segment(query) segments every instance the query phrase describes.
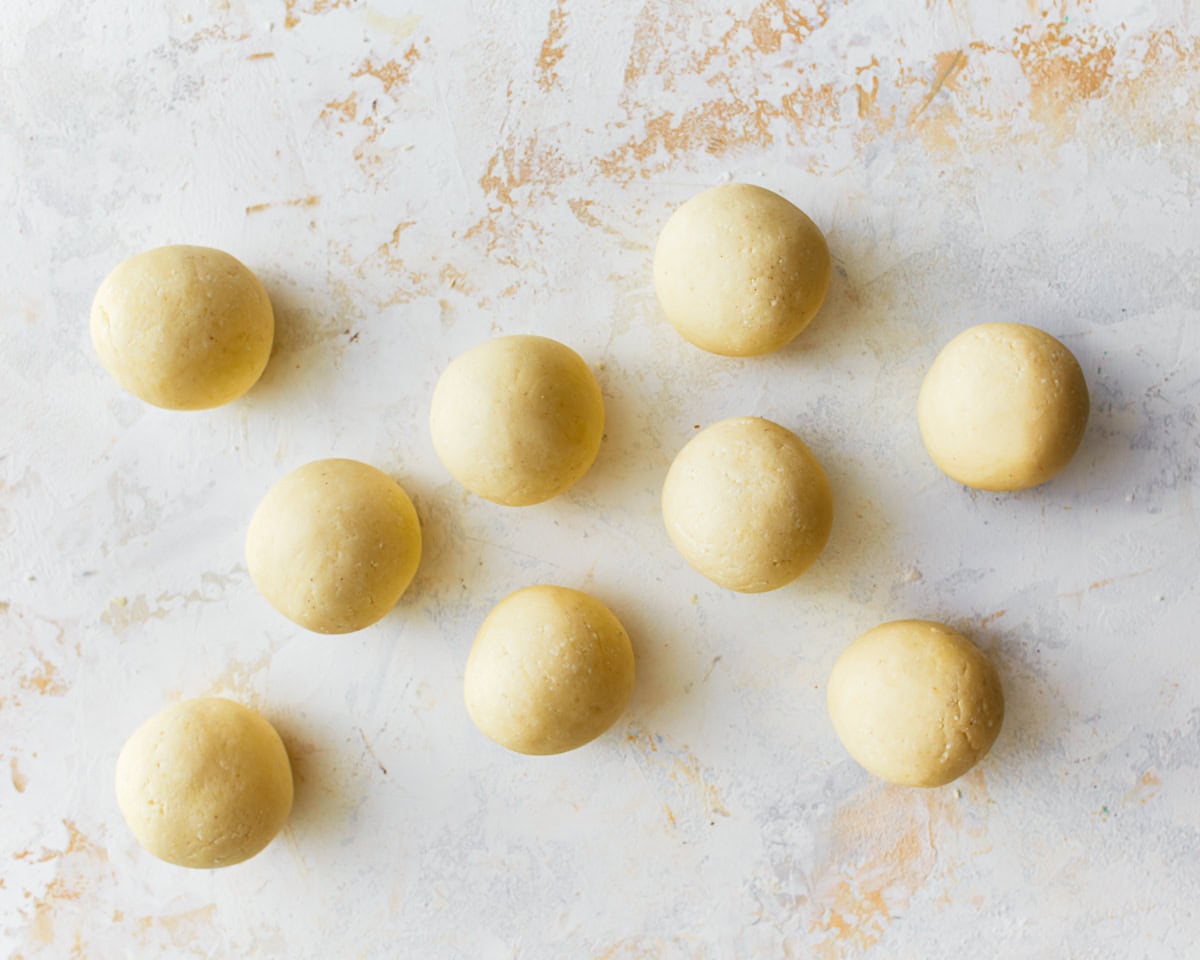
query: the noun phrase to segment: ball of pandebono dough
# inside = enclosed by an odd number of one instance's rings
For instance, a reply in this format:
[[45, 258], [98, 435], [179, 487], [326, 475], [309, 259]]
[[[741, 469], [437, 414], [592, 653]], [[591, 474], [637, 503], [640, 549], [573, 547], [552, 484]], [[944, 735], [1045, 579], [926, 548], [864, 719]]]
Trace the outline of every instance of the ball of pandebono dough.
[[288, 755], [278, 733], [261, 715], [242, 705], [223, 698], [198, 698], [175, 704], [154, 715], [135, 731], [121, 751], [116, 768], [116, 794], [122, 814], [140, 845], [153, 855], [175, 865], [196, 868], [212, 868], [232, 865], [250, 858], [265, 848], [285, 824], [293, 802], [293, 780]]
[[821, 230], [803, 211], [773, 192], [757, 186], [735, 183], [710, 189], [690, 199], [673, 213], [659, 236], [654, 258], [654, 282], [659, 301], [668, 320], [686, 340], [705, 350], [727, 356], [752, 356], [771, 352], [788, 344], [808, 325], [821, 306], [829, 283], [832, 262]]
[[851, 756], [871, 773], [897, 785], [930, 787], [943, 785], [965, 774], [988, 752], [1000, 730], [1004, 713], [1003, 695], [997, 672], [984, 654], [961, 634], [942, 624], [919, 619], [888, 622], [865, 633], [846, 649], [835, 664], [827, 687], [828, 709], [836, 733]]
[[122, 387], [150, 404], [179, 411], [205, 409], [223, 405], [245, 394], [257, 381], [268, 363], [274, 334], [274, 316], [266, 290], [254, 273], [231, 255], [212, 248], [180, 245], [152, 249], [124, 260], [102, 282], [91, 305], [90, 326], [93, 345], [103, 365]]
[[950, 341], [937, 356], [924, 379], [919, 396], [918, 421], [925, 446], [937, 466], [954, 480], [975, 488], [996, 491], [1020, 490], [1046, 482], [1066, 466], [1081, 442], [1089, 414], [1089, 396], [1082, 371], [1074, 355], [1054, 337], [1037, 328], [1019, 323], [986, 323], [969, 328]]
[[604, 408], [600, 388], [586, 362], [566, 345], [541, 336], [517, 335], [488, 340], [462, 353], [443, 371], [433, 394], [430, 422], [435, 451], [446, 468], [468, 490], [490, 501], [509, 506], [524, 506], [543, 502], [567, 490], [588, 471], [598, 452], [604, 428]]
[[377, 622], [391, 610], [412, 581], [420, 561], [422, 543], [420, 523], [412, 501], [397, 482], [373, 466], [346, 458], [311, 462], [284, 477], [266, 495], [251, 520], [246, 539], [246, 558], [250, 575], [257, 589], [279, 612], [301, 626], [318, 633], [333, 634], [357, 631]]
[[662, 512], [668, 535], [685, 560], [697, 571], [724, 588], [749, 593], [769, 591], [790, 583], [812, 564], [826, 544], [832, 527], [832, 491], [820, 463], [800, 438], [775, 422], [756, 417], [737, 417], [715, 423], [692, 438], [676, 456], [668, 472], [662, 494]]
[[508, 596], [492, 610], [477, 633], [465, 670], [465, 704], [474, 723], [489, 739], [515, 752], [536, 755], [557, 754], [580, 747], [604, 733], [621, 715], [631, 696], [634, 680], [634, 655], [629, 636], [613, 613], [597, 599], [583, 592], [559, 586], [541, 585], [524, 588]]

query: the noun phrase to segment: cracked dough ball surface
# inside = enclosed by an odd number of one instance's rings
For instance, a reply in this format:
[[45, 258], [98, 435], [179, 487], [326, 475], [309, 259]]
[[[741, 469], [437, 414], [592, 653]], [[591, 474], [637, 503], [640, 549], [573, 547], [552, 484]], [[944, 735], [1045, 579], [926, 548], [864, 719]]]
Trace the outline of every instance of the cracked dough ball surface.
[[121, 751], [116, 768], [116, 794], [122, 814], [140, 845], [157, 858], [183, 867], [214, 868], [240, 863], [264, 849], [284, 826], [293, 804], [293, 779], [287, 751], [274, 728], [259, 713], [225, 698], [198, 698], [167, 707], [138, 727]]
[[669, 322], [690, 342], [707, 351], [728, 356], [752, 356], [771, 352], [788, 344], [809, 324], [825, 299], [832, 265], [821, 229], [802, 211], [777, 193], [750, 184], [729, 184], [704, 191], [679, 207], [666, 223], [658, 239], [654, 259], [654, 280], [658, 299]]
[[243, 395], [256, 383], [269, 361], [274, 332], [274, 315], [265, 289], [253, 272], [229, 254], [212, 248], [177, 245], [152, 249], [124, 260], [104, 279], [95, 296], [89, 317], [92, 341], [100, 361], [122, 387], [148, 403], [168, 409], [195, 410], [217, 407]]
[[251, 520], [246, 539], [246, 561], [255, 587], [279, 612], [301, 626], [318, 633], [337, 634], [360, 630], [378, 621], [391, 610], [412, 581], [420, 561], [422, 541], [419, 519], [409, 496], [391, 477], [371, 465], [348, 459], [331, 459], [312, 462], [283, 477], [266, 495]]
[[773, 590], [794, 580], [815, 561], [827, 542], [833, 522], [832, 490], [820, 463], [799, 437], [772, 421], [755, 417], [740, 417], [719, 421], [693, 437], [680, 451], [668, 471], [662, 494], [662, 512], [668, 535], [683, 557], [694, 569], [722, 587], [748, 594]]
[[990, 750], [1001, 728], [1004, 712], [1003, 694], [997, 672], [986, 656], [960, 633], [939, 623], [918, 620], [888, 622], [863, 634], [843, 652], [832, 670], [827, 691], [829, 714], [840, 741], [855, 760], [875, 776], [899, 785], [928, 787], [941, 786], [965, 774]]
[[543, 502], [567, 490], [589, 470], [598, 452], [604, 428], [604, 407], [599, 385], [585, 361], [566, 345], [543, 336], [517, 335], [493, 339], [473, 347], [455, 359], [439, 378], [432, 400], [430, 423], [434, 447], [443, 465], [467, 489], [485, 499], [507, 506], [525, 506]]
[[604, 733], [619, 717], [630, 700], [634, 681], [634, 655], [629, 636], [614, 614], [598, 600], [582, 591], [540, 584], [517, 591], [498, 604], [486, 618], [474, 641], [465, 672], [465, 700], [469, 714], [479, 730], [496, 743], [518, 753], [538, 755], [555, 754], [578, 748]]
[[1020, 490], [1044, 483], [1061, 471], [1073, 457], [1083, 437], [1089, 413], [1089, 397], [1083, 373], [1075, 357], [1061, 342], [1038, 328], [1016, 323], [988, 323], [971, 327], [951, 340], [936, 357], [922, 384], [918, 404], [918, 418], [924, 445], [937, 466], [952, 479], [971, 487], [994, 491]]

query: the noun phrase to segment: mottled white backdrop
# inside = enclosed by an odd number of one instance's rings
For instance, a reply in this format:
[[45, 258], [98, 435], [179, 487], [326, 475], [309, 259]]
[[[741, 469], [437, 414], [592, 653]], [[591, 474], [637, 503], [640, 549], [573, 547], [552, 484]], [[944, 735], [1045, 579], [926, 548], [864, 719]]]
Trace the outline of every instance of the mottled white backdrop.
[[[1172, 958], [1192, 955], [1200, 929], [1200, 674], [1197, 670], [1197, 475], [1200, 30], [1191, 3], [794, 2], [657, 0], [399, 3], [364, 0], [8, 0], [0, 13], [0, 295], [4, 332], [0, 374], [0, 948], [15, 958], [207, 957], [679, 960], [683, 958]], [[210, 413], [165, 413], [120, 392], [94, 360], [86, 328], [90, 296], [107, 270], [132, 252], [171, 241], [219, 246], [261, 274], [278, 312], [277, 350], [262, 382], [244, 400]], [[167, 701], [210, 693], [253, 703], [284, 733], [297, 771], [297, 804], [288, 830], [261, 857], [229, 870], [193, 873], [157, 862], [137, 848], [113, 801], [112, 766], [127, 733]], [[836, 267], [826, 306], [800, 341], [774, 357], [740, 361], [705, 355], [682, 341], [657, 314], [649, 273], [654, 237], [671, 210], [695, 191], [733, 178], [763, 184], [795, 200], [826, 230]], [[361, 458], [394, 474], [416, 498], [427, 540], [421, 573], [396, 610], [376, 627], [347, 637], [311, 636], [275, 614], [253, 590], [241, 555], [245, 525], [260, 496], [287, 470], [328, 455]], [[599, 374], [608, 408], [608, 434], [595, 469], [570, 493], [538, 508], [504, 509], [463, 494], [436, 461], [425, 424], [433, 381], [451, 357], [487, 336], [518, 331], [552, 335], [579, 350]], [[795, 585], [765, 596], [733, 596], [692, 573], [672, 550], [658, 519], [658, 491], [672, 455], [699, 426], [735, 414], [765, 414], [801, 434], [825, 464], [836, 489], [835, 531], [821, 561]], [[1009, 718], [989, 759], [961, 782], [933, 792], [890, 788], [872, 780], [841, 751], [824, 713], [824, 680], [840, 649], [876, 622], [917, 615], [960, 626], [996, 657], [1007, 691]], [[914, 415], [920, 377], [941, 344], [965, 326], [990, 319], [1034, 322], [1060, 337], [1081, 359], [1093, 397], [1093, 415], [1079, 456], [1051, 485], [1009, 497], [969, 492], [940, 475], [922, 451]], [[536, 759], [507, 754], [473, 730], [461, 701], [462, 667], [476, 626], [500, 597], [536, 581], [585, 588], [609, 603], [633, 634], [640, 676], [630, 711], [609, 735], [568, 756]]]

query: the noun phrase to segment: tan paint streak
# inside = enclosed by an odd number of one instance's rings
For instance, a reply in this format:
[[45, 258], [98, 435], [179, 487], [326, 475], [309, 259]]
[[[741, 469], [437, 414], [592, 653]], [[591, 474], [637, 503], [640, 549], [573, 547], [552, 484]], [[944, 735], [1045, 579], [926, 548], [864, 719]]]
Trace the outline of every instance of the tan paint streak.
[[565, 0], [556, 0], [555, 6], [550, 11], [546, 36], [541, 47], [537, 63], [537, 84], [545, 91], [550, 91], [559, 81], [557, 67], [565, 55], [565, 45], [564, 40], [566, 21]]
[[284, 23], [285, 29], [291, 29], [299, 24], [302, 15], [317, 15], [341, 8], [349, 8], [356, 0], [312, 0], [307, 4], [302, 6], [299, 0], [285, 0], [285, 18]]
[[19, 685], [21, 689], [35, 692], [42, 696], [62, 696], [67, 692], [68, 686], [59, 675], [57, 667], [39, 650], [31, 650], [32, 656], [39, 661], [40, 667], [32, 672], [19, 677]]
[[319, 204], [321, 198], [315, 194], [311, 196], [280, 201], [266, 202], [252, 205], [245, 207], [245, 214], [251, 214], [261, 212], [279, 206], [302, 208], [312, 207]]
[[12, 784], [17, 793], [24, 793], [29, 782], [28, 777], [19, 769], [17, 757], [10, 757], [10, 772]]
[[367, 76], [374, 77], [382, 84], [385, 94], [392, 96], [393, 90], [408, 82], [414, 66], [420, 60], [420, 53], [415, 45], [410, 45], [400, 60], [393, 59], [377, 64], [369, 58], [363, 61], [358, 70], [351, 73], [352, 79]]
[[1091, 591], [1104, 588], [1120, 581], [1137, 578], [1153, 572], [1153, 567], [1143, 570], [1122, 574], [1094, 581], [1082, 590], [1058, 594], [1057, 596], [1062, 599], [1070, 598], [1079, 599]]
[[321, 112], [320, 117], [325, 120], [336, 119], [340, 122], [353, 122], [357, 117], [358, 110], [357, 93], [353, 92], [347, 97], [340, 101], [335, 99], [327, 102]]
[[251, 61], [258, 60], [262, 60], [275, 58], [276, 53], [267, 51], [269, 52], [260, 52], [251, 54], [246, 58]]
[[927, 95], [913, 114], [913, 119], [923, 114], [938, 93], [944, 89], [953, 89], [953, 85], [957, 76], [966, 65], [967, 57], [963, 50], [943, 52], [937, 56], [934, 69], [934, 79]]

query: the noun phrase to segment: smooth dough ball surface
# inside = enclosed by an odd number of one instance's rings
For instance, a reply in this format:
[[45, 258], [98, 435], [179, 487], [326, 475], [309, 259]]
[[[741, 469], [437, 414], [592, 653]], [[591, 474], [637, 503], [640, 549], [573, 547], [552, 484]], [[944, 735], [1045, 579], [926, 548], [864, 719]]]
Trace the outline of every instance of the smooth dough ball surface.
[[799, 437], [772, 421], [753, 416], [722, 420], [694, 436], [677, 455], [668, 472], [662, 495], [662, 513], [669, 537], [692, 568], [722, 587], [748, 594], [772, 590], [791, 582], [812, 564], [826, 544], [832, 527], [832, 491], [820, 463]]
[[329, 634], [353, 632], [377, 622], [390, 611], [412, 581], [420, 561], [422, 540], [418, 515], [406, 492], [393, 480], [377, 468], [354, 460], [334, 459], [311, 462], [284, 477], [266, 495], [251, 520], [246, 541], [246, 558], [251, 578], [262, 595], [282, 614], [308, 630]]
[[949, 342], [938, 355], [925, 378], [919, 395], [918, 418], [924, 445], [937, 466], [955, 481], [976, 488], [995, 491], [1020, 490], [1046, 482], [1066, 466], [1081, 442], [1090, 410], [1087, 386], [1077, 360], [1063, 344], [1042, 330], [1019, 323], [988, 323], [969, 328]]
[[486, 618], [475, 639], [465, 671], [465, 700], [468, 711], [477, 728], [494, 742], [518, 753], [538, 755], [555, 754], [578, 748], [604, 733], [620, 716], [630, 699], [634, 681], [634, 654], [628, 634], [608, 608], [587, 593], [558, 586], [538, 585], [519, 590], [498, 604]]
[[103, 281], [92, 303], [90, 325], [93, 345], [103, 365], [125, 389], [152, 405], [175, 410], [209, 409], [229, 402], [245, 394], [257, 381], [268, 363], [274, 334], [274, 316], [266, 290], [253, 272], [232, 256], [217, 249], [183, 245], [162, 247], [135, 255], [118, 265]]
[[585, 474], [597, 456], [604, 428], [604, 408], [600, 388], [586, 362], [566, 345], [540, 336], [520, 335], [497, 338], [477, 345], [456, 358], [441, 375], [433, 395], [430, 424], [435, 451], [449, 472], [468, 490], [488, 500], [507, 506], [524, 506], [543, 502], [567, 490]]
[[116, 793], [121, 812], [140, 845], [156, 857], [176, 865], [195, 868], [230, 866], [252, 857], [266, 847], [286, 823], [293, 801], [293, 781], [288, 755], [275, 729], [257, 712], [225, 698], [199, 698], [172, 705], [152, 717], [134, 732], [120, 753], [116, 770]]
[[899, 785], [930, 787], [943, 785], [965, 774], [988, 752], [1000, 731], [1004, 713], [1003, 695], [997, 672], [984, 654], [961, 634], [940, 623], [918, 620], [888, 622], [862, 635], [837, 659], [828, 684], [828, 710], [839, 739], [854, 759], [874, 775]]
[[763, 188], [746, 184], [728, 184], [701, 193], [678, 208], [660, 233], [654, 258], [655, 289], [666, 317], [684, 338], [702, 349], [729, 357], [767, 354], [791, 342], [810, 322], [824, 301], [832, 264], [823, 233], [806, 214], [783, 197]]

